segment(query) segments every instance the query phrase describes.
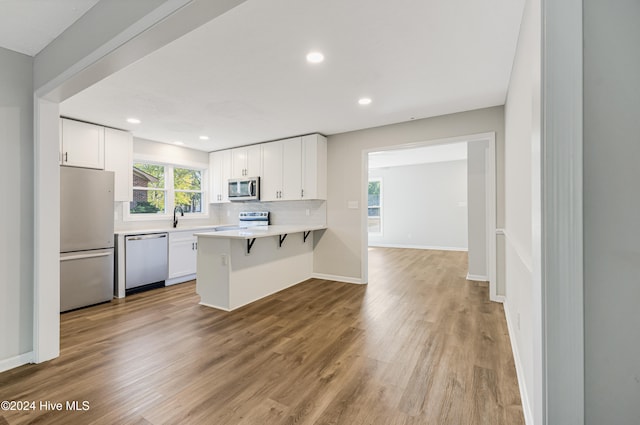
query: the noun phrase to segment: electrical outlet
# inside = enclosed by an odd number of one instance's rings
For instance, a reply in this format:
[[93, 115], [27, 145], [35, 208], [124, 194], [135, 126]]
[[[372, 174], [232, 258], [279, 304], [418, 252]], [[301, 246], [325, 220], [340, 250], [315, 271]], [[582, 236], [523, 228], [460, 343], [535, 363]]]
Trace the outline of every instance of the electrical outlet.
[[221, 261], [223, 266], [227, 266], [228, 264], [228, 258], [226, 254], [222, 254], [224, 255], [221, 255]]

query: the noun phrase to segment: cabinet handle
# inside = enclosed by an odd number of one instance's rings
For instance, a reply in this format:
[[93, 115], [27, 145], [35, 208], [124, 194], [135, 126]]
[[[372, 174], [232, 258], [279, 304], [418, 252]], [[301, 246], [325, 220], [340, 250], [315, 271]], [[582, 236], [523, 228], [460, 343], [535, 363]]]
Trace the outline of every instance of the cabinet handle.
[[301, 189], [301, 198], [305, 197], [304, 196], [304, 189]]
[[68, 162], [68, 152], [65, 152], [64, 156], [65, 156], [64, 162], [66, 162], [64, 163]]

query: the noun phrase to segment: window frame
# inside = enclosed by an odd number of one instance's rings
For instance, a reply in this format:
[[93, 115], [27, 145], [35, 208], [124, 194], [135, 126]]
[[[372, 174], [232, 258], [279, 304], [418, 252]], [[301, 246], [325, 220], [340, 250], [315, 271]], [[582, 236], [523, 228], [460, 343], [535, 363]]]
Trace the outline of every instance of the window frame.
[[[382, 177], [368, 177], [367, 194], [367, 231], [368, 235], [373, 236], [382, 236], [383, 234], [383, 181]], [[378, 182], [380, 190], [379, 199], [378, 205], [373, 206], [369, 206], [368, 199], [369, 193], [368, 188], [370, 182]], [[369, 231], [368, 221], [370, 217], [373, 218], [378, 218], [379, 222], [379, 232], [373, 232]], [[378, 216], [369, 217], [369, 208], [378, 208], [379, 212]]]
[[194, 193], [201, 193], [201, 212], [197, 213], [189, 212], [185, 212], [184, 216], [180, 216], [181, 220], [205, 219], [209, 218], [208, 189], [208, 167], [203, 164], [189, 163], [170, 163], [142, 157], [134, 157], [133, 164], [140, 163], [164, 166], [164, 174], [165, 185], [164, 189], [152, 188], [144, 188], [132, 187], [132, 190], [136, 189], [153, 190], [164, 190], [165, 194], [165, 212], [161, 214], [159, 213], [130, 213], [130, 202], [123, 202], [123, 221], [150, 221], [169, 220], [173, 218], [173, 213], [175, 206], [175, 197], [176, 191], [175, 187], [174, 172], [175, 168], [194, 170], [201, 172], [201, 187], [199, 191], [197, 190], [178, 189], [177, 192]]

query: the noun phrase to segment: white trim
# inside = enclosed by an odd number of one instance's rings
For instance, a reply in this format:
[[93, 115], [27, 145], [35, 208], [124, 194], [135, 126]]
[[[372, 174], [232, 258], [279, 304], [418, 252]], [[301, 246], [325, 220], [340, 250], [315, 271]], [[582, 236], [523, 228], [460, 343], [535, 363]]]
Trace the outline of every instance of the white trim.
[[497, 236], [498, 235], [501, 236], [505, 236], [505, 229], [503, 228], [497, 228], [495, 232]]
[[513, 329], [514, 329], [510, 319], [510, 308], [507, 300], [503, 300], [505, 316], [515, 365], [521, 400], [523, 413], [526, 425], [535, 425], [532, 412], [531, 403], [526, 389], [524, 372], [520, 355], [516, 343], [516, 335]]
[[34, 287], [33, 310], [33, 362], [40, 363], [58, 357], [60, 345], [60, 307], [58, 301], [60, 297], [59, 267], [60, 233], [60, 207], [59, 146], [60, 124], [58, 104], [34, 96]]
[[449, 247], [439, 246], [421, 245], [399, 244], [392, 244], [372, 242], [367, 246], [372, 247], [392, 248], [413, 249], [431, 250], [450, 251], [454, 251], [467, 252], [469, 248], [459, 247]]
[[334, 275], [318, 273], [313, 273], [312, 278], [324, 280], [356, 284], [366, 284], [367, 282], [359, 278], [350, 277]]
[[0, 373], [23, 365], [33, 363], [34, 361], [34, 353], [32, 350], [31, 352], [25, 353], [11, 358], [0, 360]]
[[500, 303], [504, 304], [506, 301], [506, 297], [502, 295], [497, 295], [495, 300], [492, 301]]
[[535, 167], [532, 182], [540, 184], [533, 192], [533, 241], [534, 287], [541, 287], [536, 293], [534, 338], [540, 338], [539, 345], [534, 354], [534, 363], [541, 371], [534, 370], [535, 396], [540, 397], [542, 424], [583, 424], [585, 420], [585, 399], [584, 300], [583, 213], [583, 0], [555, 1], [541, 0], [541, 141], [539, 149], [532, 151]]
[[467, 274], [466, 279], [466, 280], [473, 281], [484, 282], [488, 282], [489, 280], [490, 279], [486, 276], [477, 275]]

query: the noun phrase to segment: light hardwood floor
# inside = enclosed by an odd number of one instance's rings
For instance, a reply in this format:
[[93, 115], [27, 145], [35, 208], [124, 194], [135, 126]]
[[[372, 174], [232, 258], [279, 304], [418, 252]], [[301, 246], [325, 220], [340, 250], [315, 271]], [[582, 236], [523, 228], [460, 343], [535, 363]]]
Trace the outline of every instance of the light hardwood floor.
[[514, 366], [502, 305], [489, 302], [487, 285], [466, 281], [467, 253], [397, 249], [370, 249], [370, 284], [356, 285], [313, 279], [228, 314], [198, 305], [194, 282], [143, 293], [107, 304], [61, 315], [61, 357], [42, 365], [28, 365], [0, 374], [0, 400], [63, 402], [76, 400], [89, 402], [88, 411], [36, 411], [0, 411], [0, 424], [297, 424], [391, 424], [524, 425]]

